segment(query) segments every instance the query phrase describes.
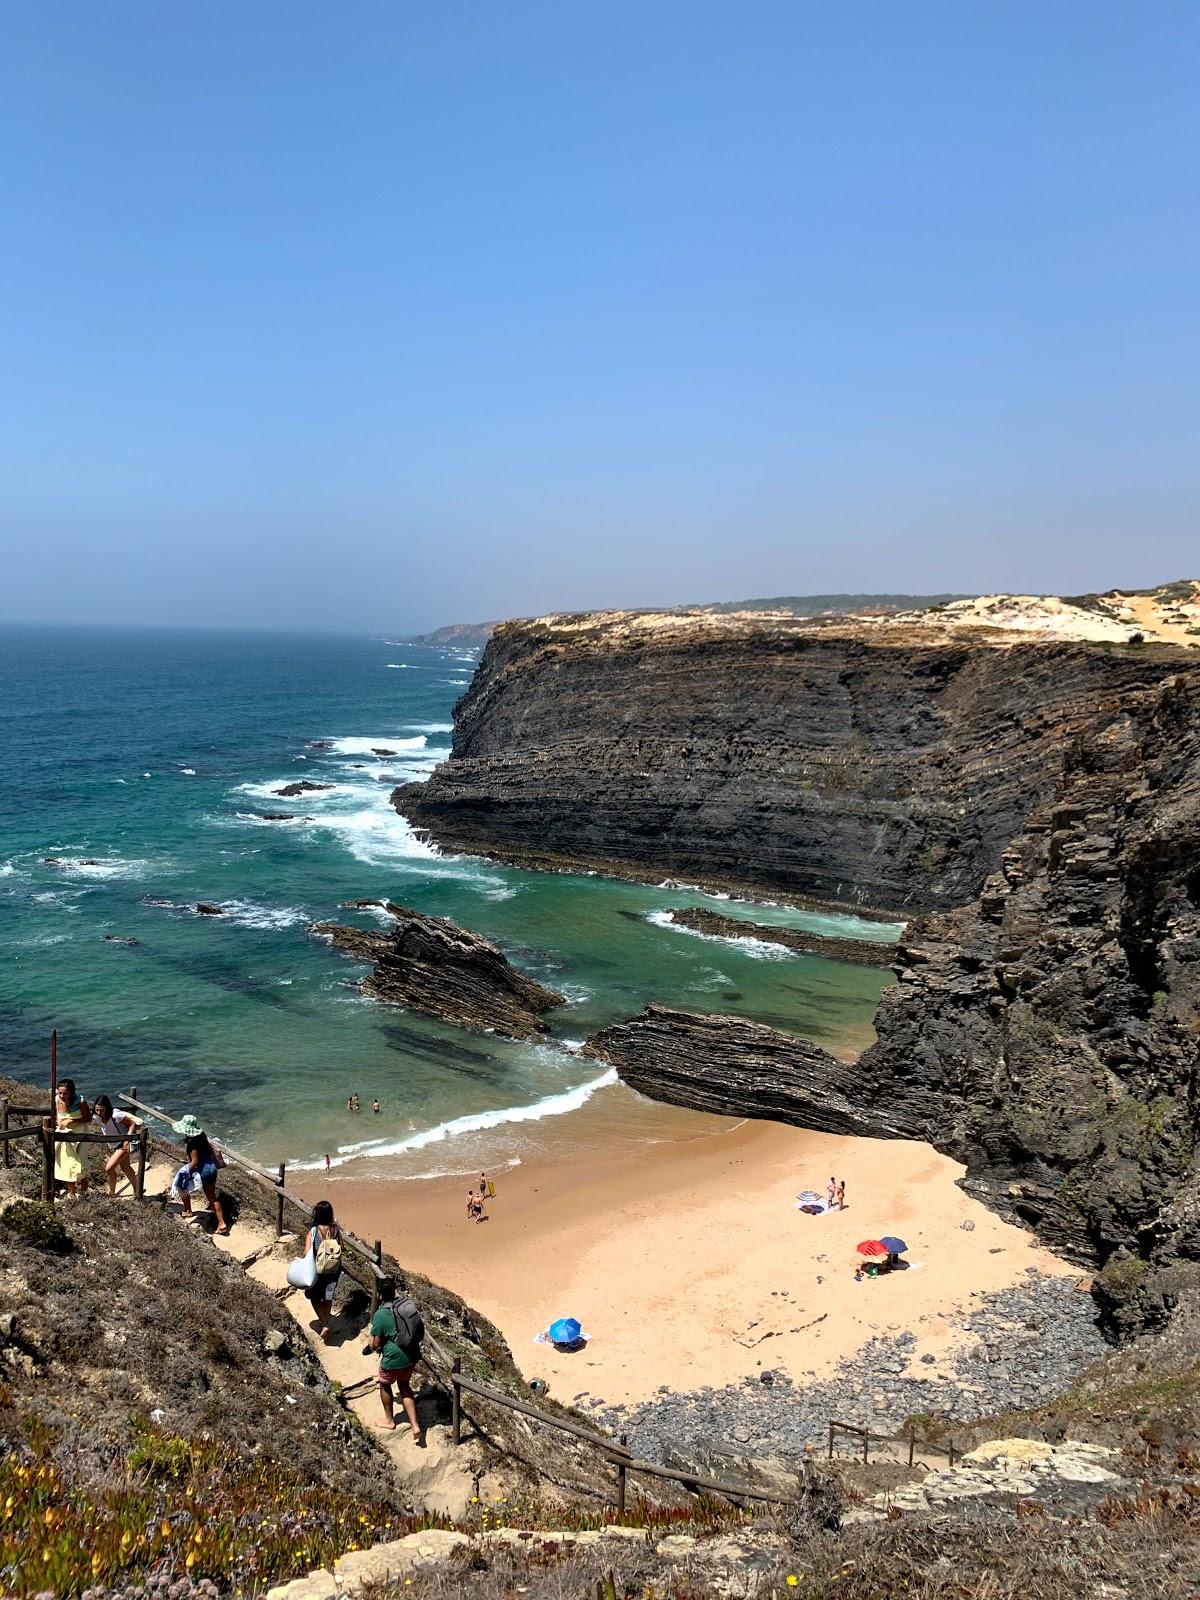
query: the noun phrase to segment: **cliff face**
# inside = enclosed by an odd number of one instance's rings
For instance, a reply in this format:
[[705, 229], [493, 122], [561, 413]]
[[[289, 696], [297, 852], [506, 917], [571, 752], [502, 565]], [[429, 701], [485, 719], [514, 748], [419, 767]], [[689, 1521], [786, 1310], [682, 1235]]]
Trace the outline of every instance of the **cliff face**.
[[973, 904], [913, 922], [899, 945], [899, 984], [884, 993], [876, 1020], [878, 1042], [853, 1063], [841, 1063], [805, 1043], [733, 1018], [699, 1018], [651, 1007], [643, 1017], [599, 1033], [588, 1045], [647, 1094], [708, 1110], [755, 1114], [831, 1131], [923, 1138], [967, 1164], [969, 1185], [990, 1203], [1029, 1222], [1050, 1243], [1080, 1260], [1109, 1265], [1101, 1284], [1111, 1309], [1136, 1298], [1135, 1324], [1171, 1300], [1181, 1261], [1200, 1261], [1191, 1170], [1200, 1127], [1200, 672], [1192, 671], [1129, 697], [1123, 710], [1082, 736], [1066, 754], [1049, 799], [1026, 820]]
[[925, 627], [884, 627], [783, 618], [617, 614], [506, 623], [497, 629], [456, 715], [452, 755], [425, 783], [395, 790], [397, 809], [442, 846], [543, 866], [575, 866], [759, 886], [828, 902], [905, 912], [960, 904], [972, 897], [1032, 808], [1052, 793], [1068, 745], [1095, 717], [1111, 718], [1130, 691], [1160, 679], [1171, 666], [1171, 651], [962, 634]]

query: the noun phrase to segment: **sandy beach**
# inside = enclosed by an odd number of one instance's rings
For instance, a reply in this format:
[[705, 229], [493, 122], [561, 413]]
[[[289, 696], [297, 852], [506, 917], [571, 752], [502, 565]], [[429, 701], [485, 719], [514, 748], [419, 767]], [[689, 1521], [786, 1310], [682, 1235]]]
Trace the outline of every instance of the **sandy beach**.
[[[610, 1403], [646, 1401], [663, 1385], [679, 1390], [725, 1385], [770, 1366], [798, 1380], [824, 1375], [878, 1333], [911, 1329], [934, 1377], [975, 1294], [1018, 1283], [1028, 1268], [1070, 1276], [1075, 1272], [1022, 1230], [1006, 1224], [955, 1186], [963, 1169], [922, 1143], [834, 1137], [764, 1122], [741, 1122], [655, 1107], [657, 1143], [636, 1143], [620, 1134], [631, 1116], [645, 1123], [647, 1103], [617, 1084], [570, 1117], [569, 1139], [519, 1166], [490, 1173], [498, 1190], [483, 1224], [466, 1219], [467, 1175], [419, 1180], [306, 1174], [305, 1196], [331, 1196], [340, 1219], [365, 1237], [380, 1237], [401, 1262], [450, 1287], [499, 1326], [527, 1377], [545, 1377], [564, 1401], [585, 1393]], [[858, 1241], [898, 1233], [910, 1245], [907, 1270], [872, 1279], [853, 1276]], [[792, 1206], [800, 1189], [824, 1191], [831, 1173], [847, 1181], [847, 1210], [812, 1218]], [[585, 1349], [567, 1355], [534, 1340], [553, 1318], [578, 1317], [590, 1339]]]

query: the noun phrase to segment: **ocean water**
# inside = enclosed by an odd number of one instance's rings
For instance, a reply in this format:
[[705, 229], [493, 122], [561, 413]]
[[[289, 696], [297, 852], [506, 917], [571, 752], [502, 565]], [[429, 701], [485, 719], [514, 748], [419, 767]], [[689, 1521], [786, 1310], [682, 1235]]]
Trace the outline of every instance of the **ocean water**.
[[[885, 973], [745, 941], [713, 940], [664, 924], [668, 908], [710, 901], [731, 915], [877, 939], [893, 931], [876, 924], [587, 875], [536, 874], [434, 851], [387, 804], [394, 784], [423, 777], [448, 751], [453, 706], [475, 667], [469, 654], [368, 639], [5, 626], [0, 640], [0, 1071], [45, 1080], [50, 1028], [58, 1027], [60, 1068], [92, 1095], [137, 1086], [142, 1099], [198, 1115], [208, 1129], [267, 1162], [284, 1160], [416, 1176], [520, 1159], [613, 1078], [577, 1051], [586, 1035], [653, 1002], [738, 1013], [836, 1045], [865, 1043]], [[307, 931], [319, 919], [387, 925], [384, 914], [339, 910], [341, 901], [382, 897], [455, 920], [497, 941], [516, 964], [569, 997], [542, 1045], [467, 1032], [361, 998], [352, 986], [365, 970]], [[289, 799], [275, 791], [302, 778], [331, 787]], [[198, 916], [197, 901], [220, 903], [223, 917]], [[358, 1118], [344, 1111], [351, 1091], [365, 1106]]]

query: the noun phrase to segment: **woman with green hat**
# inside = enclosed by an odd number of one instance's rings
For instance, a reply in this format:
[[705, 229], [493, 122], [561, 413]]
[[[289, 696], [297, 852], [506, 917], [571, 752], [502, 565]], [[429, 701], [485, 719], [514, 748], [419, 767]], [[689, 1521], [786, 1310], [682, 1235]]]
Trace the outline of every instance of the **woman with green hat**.
[[186, 1137], [187, 1164], [177, 1175], [176, 1186], [180, 1191], [183, 1216], [192, 1217], [191, 1194], [193, 1175], [197, 1175], [209, 1206], [217, 1220], [216, 1234], [228, 1236], [230, 1231], [216, 1186], [218, 1167], [217, 1155], [195, 1116], [188, 1115], [173, 1124], [173, 1132]]

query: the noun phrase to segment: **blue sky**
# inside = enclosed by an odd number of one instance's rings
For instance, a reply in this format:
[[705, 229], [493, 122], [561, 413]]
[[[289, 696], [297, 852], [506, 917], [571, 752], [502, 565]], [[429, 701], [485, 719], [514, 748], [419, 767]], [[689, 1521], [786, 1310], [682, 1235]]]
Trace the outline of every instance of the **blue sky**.
[[0, 4], [0, 617], [378, 629], [561, 608], [838, 590], [1076, 589], [1150, 583], [1200, 570], [1200, 343], [1196, 86], [1200, 64], [1200, 7], [1187, 3], [692, 3], [327, 4], [208, 0], [204, 4]]

